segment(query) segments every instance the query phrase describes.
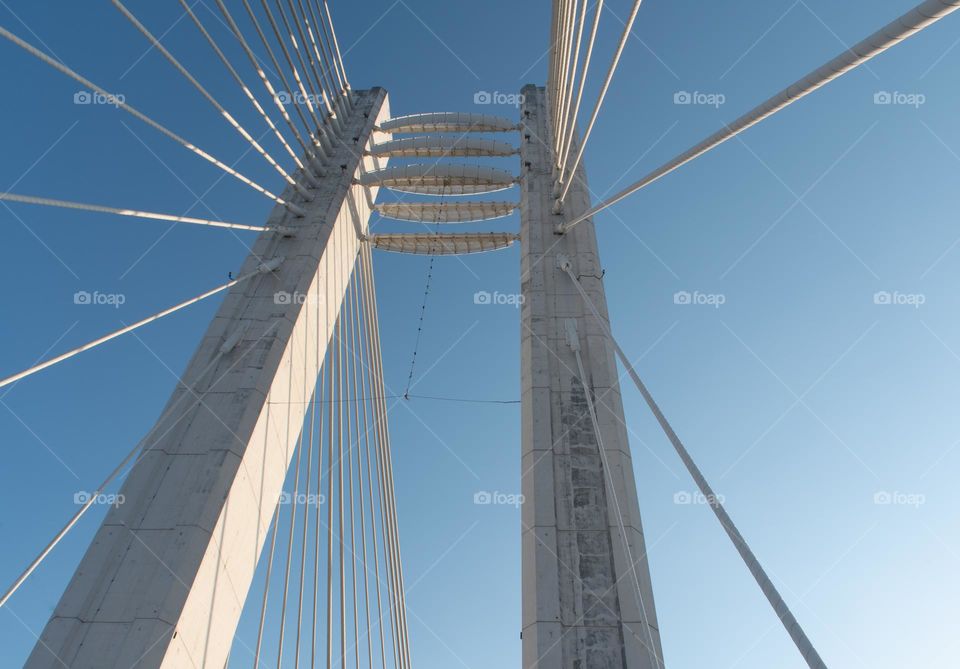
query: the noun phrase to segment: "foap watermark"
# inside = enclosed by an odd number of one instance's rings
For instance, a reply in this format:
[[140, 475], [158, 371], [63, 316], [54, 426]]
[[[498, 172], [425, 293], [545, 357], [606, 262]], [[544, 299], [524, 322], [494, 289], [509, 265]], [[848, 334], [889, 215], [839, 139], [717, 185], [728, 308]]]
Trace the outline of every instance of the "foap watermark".
[[674, 505], [708, 505], [712, 506], [716, 504], [722, 505], [725, 501], [725, 497], [721, 494], [711, 495], [707, 496], [699, 491], [692, 492], [686, 491], [679, 491], [674, 493], [673, 498]]
[[274, 304], [279, 305], [302, 305], [306, 303], [308, 299], [308, 295], [298, 292], [291, 293], [284, 291], [278, 291], [273, 295]]
[[914, 508], [918, 508], [926, 503], [926, 495], [919, 493], [909, 493], [897, 491], [876, 491], [873, 496], [873, 504], [881, 506], [906, 506]]
[[723, 294], [704, 293], [700, 291], [679, 291], [673, 294], [673, 302], [677, 305], [710, 306], [718, 309], [726, 303], [726, 296]]
[[102, 293], [98, 291], [89, 292], [81, 290], [74, 293], [73, 300], [74, 304], [86, 306], [88, 305], [97, 306], [111, 306], [115, 308], [120, 308], [126, 301], [126, 296], [121, 293]]
[[911, 93], [896, 91], [879, 91], [874, 93], [873, 100], [875, 105], [906, 106], [911, 106], [917, 108], [926, 103], [927, 98], [924, 94], [915, 92]]
[[713, 106], [714, 108], [718, 108], [726, 103], [726, 98], [724, 94], [715, 92], [685, 91], [678, 91], [674, 93], [673, 100], [675, 105]]
[[479, 305], [502, 305], [513, 306], [518, 309], [524, 302], [524, 296], [520, 294], [501, 293], [496, 291], [492, 292], [484, 291], [479, 291], [474, 294], [473, 299], [474, 304]]
[[322, 493], [309, 493], [299, 492], [295, 494], [285, 491], [280, 494], [279, 501], [279, 505], [312, 506], [323, 506], [326, 502], [326, 496]]
[[74, 105], [105, 105], [117, 107], [125, 103], [125, 96], [122, 94], [106, 94], [96, 91], [92, 91], [81, 90], [74, 93], [73, 98]]
[[78, 505], [105, 505], [117, 507], [125, 503], [125, 496], [120, 493], [93, 493], [85, 491], [79, 491], [74, 493], [74, 503]]
[[510, 506], [518, 508], [524, 503], [525, 499], [524, 495], [516, 493], [504, 493], [497, 491], [478, 491], [473, 495], [474, 504], [479, 505], [487, 505]]
[[890, 306], [911, 306], [918, 310], [926, 301], [926, 296], [921, 293], [902, 293], [898, 291], [880, 291], [873, 294], [873, 302], [875, 305]]
[[282, 105], [307, 105], [321, 107], [325, 105], [323, 98], [319, 95], [311, 93], [304, 94], [303, 92], [297, 91], [292, 93], [285, 91], [277, 91], [276, 98]]
[[497, 91], [490, 92], [488, 91], [477, 91], [474, 95], [473, 99], [475, 105], [497, 105], [512, 106], [518, 108], [525, 102], [525, 95], [518, 93], [504, 93]]

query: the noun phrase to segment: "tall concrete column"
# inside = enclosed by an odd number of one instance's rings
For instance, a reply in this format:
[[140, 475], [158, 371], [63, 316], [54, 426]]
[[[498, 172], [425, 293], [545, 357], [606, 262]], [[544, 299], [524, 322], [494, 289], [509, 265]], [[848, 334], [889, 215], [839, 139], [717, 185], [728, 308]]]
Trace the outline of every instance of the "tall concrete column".
[[[385, 90], [355, 91], [355, 103], [333, 157], [312, 202], [304, 202], [289, 188], [284, 195], [309, 211], [300, 219], [278, 206], [269, 223], [292, 228], [291, 234], [262, 233], [240, 273], [254, 272], [261, 263], [283, 255], [279, 269], [239, 284], [230, 290], [145, 446], [146, 450], [120, 489], [126, 502], [110, 510], [26, 664], [29, 669], [70, 669], [224, 667], [317, 377], [347, 286], [376, 191], [355, 184], [363, 167], [374, 170], [376, 158], [362, 157], [363, 148], [386, 137], [373, 129], [390, 115]], [[225, 340], [240, 339], [226, 355], [216, 358]]]
[[[566, 274], [558, 268], [558, 256], [566, 256], [605, 319], [607, 311], [593, 222], [587, 220], [562, 237], [553, 232], [558, 222], [571, 219], [588, 209], [589, 200], [582, 168], [569, 192], [562, 215], [553, 215], [552, 139], [545, 89], [528, 85], [523, 90], [521, 145], [521, 280], [524, 299], [521, 320], [522, 362], [522, 490], [524, 495], [522, 548], [523, 590], [523, 669], [655, 669], [662, 664], [662, 653], [613, 349]], [[574, 322], [586, 374], [586, 388], [580, 383], [576, 359], [567, 335]], [[588, 412], [587, 391], [595, 401], [602, 440], [598, 440]], [[609, 470], [604, 469], [598, 443], [602, 441]]]

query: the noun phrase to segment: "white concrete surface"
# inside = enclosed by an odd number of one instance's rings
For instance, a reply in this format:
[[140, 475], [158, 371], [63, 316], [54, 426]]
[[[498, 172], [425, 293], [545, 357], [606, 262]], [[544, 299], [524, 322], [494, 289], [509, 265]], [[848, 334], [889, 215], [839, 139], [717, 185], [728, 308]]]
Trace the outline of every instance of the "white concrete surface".
[[[384, 161], [359, 154], [389, 137], [372, 129], [390, 116], [385, 90], [357, 91], [352, 116], [345, 120], [344, 144], [338, 148], [313, 202], [296, 201], [309, 211], [305, 218], [296, 218], [278, 206], [269, 222], [296, 229], [294, 237], [263, 232], [240, 272], [250, 272], [265, 259], [286, 256], [277, 272], [242, 283], [229, 292], [165, 409], [174, 407], [121, 488], [126, 502], [108, 513], [26, 664], [29, 669], [63, 669], [223, 667], [268, 529], [318, 371], [356, 257], [359, 234], [365, 233], [374, 191], [355, 184], [363, 159], [367, 171], [384, 167]], [[197, 392], [205, 392], [203, 404], [191, 409], [193, 394], [177, 404], [213, 359], [224, 340], [243, 329], [242, 340], [198, 383]]]
[[[562, 237], [554, 233], [557, 223], [588, 210], [589, 200], [582, 168], [569, 194], [563, 215], [553, 215], [550, 121], [544, 90], [529, 85], [523, 89], [521, 144], [521, 283], [524, 299], [521, 314], [522, 364], [522, 401], [523, 583], [522, 648], [524, 669], [655, 669], [662, 653], [613, 349], [566, 274], [557, 267], [557, 256], [565, 254], [605, 318], [607, 313], [593, 222], [586, 221]], [[588, 385], [595, 401], [609, 472], [604, 471], [587, 407], [585, 391], [578, 379], [577, 362], [566, 338], [565, 319], [576, 319]], [[637, 564], [635, 581], [612, 497], [615, 489], [628, 541]]]

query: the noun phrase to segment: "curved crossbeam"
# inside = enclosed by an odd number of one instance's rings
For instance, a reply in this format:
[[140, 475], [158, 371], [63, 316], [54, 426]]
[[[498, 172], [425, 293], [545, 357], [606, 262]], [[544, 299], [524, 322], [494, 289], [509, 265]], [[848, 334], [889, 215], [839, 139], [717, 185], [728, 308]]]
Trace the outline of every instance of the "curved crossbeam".
[[434, 234], [399, 233], [395, 234], [371, 234], [368, 239], [374, 248], [386, 251], [420, 255], [461, 255], [488, 252], [507, 248], [519, 239], [518, 235], [510, 233], [444, 233]]
[[424, 136], [398, 139], [374, 145], [370, 153], [375, 156], [398, 157], [434, 157], [438, 158], [453, 157], [508, 157], [518, 154], [517, 148], [508, 143], [488, 139], [465, 136], [458, 137], [448, 136]]
[[436, 164], [432, 165], [411, 165], [364, 173], [359, 180], [363, 186], [379, 187], [380, 186], [407, 193], [434, 195], [463, 195], [495, 192], [509, 188], [515, 184], [517, 180], [512, 174], [503, 170], [485, 166]]
[[428, 223], [464, 223], [495, 219], [507, 216], [517, 209], [518, 204], [510, 202], [494, 202], [479, 201], [473, 202], [382, 203], [375, 205], [374, 209], [383, 217], [397, 220]]
[[381, 131], [395, 134], [404, 133], [456, 133], [479, 132], [509, 132], [517, 130], [517, 123], [502, 117], [482, 114], [459, 112], [434, 112], [416, 114], [393, 118], [382, 123], [379, 128]]

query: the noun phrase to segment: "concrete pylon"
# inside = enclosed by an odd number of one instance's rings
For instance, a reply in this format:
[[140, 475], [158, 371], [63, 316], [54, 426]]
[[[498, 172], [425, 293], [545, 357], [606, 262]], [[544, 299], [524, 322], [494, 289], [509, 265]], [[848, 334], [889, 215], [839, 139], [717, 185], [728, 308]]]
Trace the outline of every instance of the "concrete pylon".
[[[240, 273], [254, 272], [263, 261], [284, 257], [278, 269], [235, 286], [225, 299], [145, 446], [146, 450], [120, 489], [125, 502], [109, 511], [28, 660], [28, 669], [63, 669], [224, 667], [313, 391], [315, 381], [351, 275], [377, 190], [356, 185], [362, 172], [384, 167], [385, 158], [363, 157], [364, 150], [390, 137], [373, 129], [390, 116], [385, 90], [354, 91], [354, 103], [325, 176], [310, 203], [298, 198], [290, 187], [285, 194], [309, 212], [299, 219], [278, 206], [268, 223], [285, 231], [261, 234]], [[226, 342], [235, 343], [226, 354], [218, 355]]]
[[[565, 272], [558, 267], [558, 257], [565, 256], [604, 318], [608, 318], [593, 221], [587, 220], [562, 237], [554, 233], [558, 223], [581, 215], [590, 205], [582, 167], [568, 194], [562, 214], [554, 214], [552, 137], [546, 90], [529, 85], [523, 89], [521, 144], [521, 284], [524, 299], [521, 314], [522, 368], [522, 491], [525, 497], [522, 514], [522, 579], [523, 583], [522, 648], [524, 669], [655, 669], [662, 666], [662, 653], [613, 349]], [[594, 399], [608, 468], [604, 467], [588, 410], [587, 391]], [[581, 349], [588, 388], [580, 383], [576, 359], [568, 337], [571, 330]]]

